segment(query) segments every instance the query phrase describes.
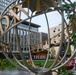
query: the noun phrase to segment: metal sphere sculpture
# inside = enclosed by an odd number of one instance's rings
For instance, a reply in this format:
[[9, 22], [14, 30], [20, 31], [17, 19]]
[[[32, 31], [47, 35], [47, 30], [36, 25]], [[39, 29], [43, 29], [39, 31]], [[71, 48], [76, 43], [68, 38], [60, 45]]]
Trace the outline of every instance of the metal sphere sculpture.
[[[64, 41], [64, 27], [65, 23], [67, 27], [68, 26], [66, 20], [65, 20], [64, 16], [64, 12], [66, 9], [62, 7], [62, 5], [63, 3], [68, 5], [70, 7], [70, 11], [76, 12], [75, 11], [75, 6], [73, 6], [71, 1], [69, 0], [67, 1], [71, 3], [71, 5], [70, 5], [64, 0], [11, 0], [13, 1], [9, 0], [5, 1], [1, 0], [0, 2], [1, 2], [5, 5], [0, 5], [0, 8], [2, 11], [0, 17], [0, 33], [1, 31], [0, 38], [0, 43], [2, 50], [2, 51], [5, 56], [12, 64], [20, 69], [29, 71], [30, 73], [30, 71], [38, 75], [52, 75], [52, 71], [53, 71], [61, 67], [67, 63], [74, 55], [76, 51], [76, 48], [74, 51], [67, 61], [65, 61], [63, 60], [66, 58], [66, 55], [68, 51], [68, 49], [70, 45], [70, 40], [69, 29], [68, 27], [66, 28], [67, 30], [68, 35], [67, 44], [66, 52], [65, 53], [61, 60], [57, 63], [58, 59], [60, 55], [60, 51], [62, 47], [62, 45]], [[49, 46], [47, 50], [48, 51], [47, 54], [47, 58], [46, 58], [44, 66], [42, 68], [38, 67], [36, 67], [32, 59], [32, 57], [30, 45], [30, 35], [31, 29], [30, 31], [31, 22], [32, 18], [36, 16], [40, 15], [43, 14], [44, 14], [46, 19], [48, 32], [48, 44]], [[50, 41], [50, 35], [49, 26], [48, 19], [46, 13], [51, 12], [53, 11], [58, 11], [60, 14], [62, 18], [62, 25], [61, 40], [59, 48], [58, 53], [55, 60], [52, 65], [48, 68], [45, 68], [46, 65], [49, 57], [49, 53], [50, 45], [51, 44]], [[28, 52], [30, 56], [30, 58], [32, 61], [31, 60], [33, 67], [33, 68], [30, 66], [25, 58], [21, 49], [20, 40], [20, 36], [17, 34], [19, 33], [18, 30], [18, 26], [25, 21], [26, 21], [29, 20], [28, 37], [29, 35], [28, 40], [29, 38], [28, 43]], [[23, 63], [22, 63], [17, 59], [12, 50], [10, 47], [12, 46], [12, 44], [9, 40], [7, 43], [6, 39], [8, 40], [9, 38], [10, 40], [9, 36], [6, 36], [12, 34], [11, 31], [13, 32], [12, 29], [14, 30], [14, 34], [16, 43], [16, 48], [13, 49], [17, 49], [19, 52], [20, 56], [23, 61]], [[7, 57], [7, 51], [6, 51], [7, 49], [9, 53], [10, 52], [17, 63], [17, 64], [12, 61], [9, 57], [8, 55]], [[21, 12], [25, 13], [23, 14], [27, 16], [23, 21], [21, 18]], [[4, 18], [6, 22], [6, 24], [5, 26], [3, 22]], [[27, 11], [23, 9], [25, 8], [29, 9]], [[7, 37], [5, 40], [4, 42], [4, 37]], [[4, 7], [3, 10], [1, 7]], [[31, 16], [30, 13], [30, 9], [31, 11]], [[11, 36], [12, 38], [12, 35]], [[64, 64], [63, 62], [64, 61]]]

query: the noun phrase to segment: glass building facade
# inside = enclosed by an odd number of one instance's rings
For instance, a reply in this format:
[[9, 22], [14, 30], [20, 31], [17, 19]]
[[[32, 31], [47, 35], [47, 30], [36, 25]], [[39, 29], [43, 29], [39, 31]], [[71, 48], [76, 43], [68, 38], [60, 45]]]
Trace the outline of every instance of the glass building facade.
[[[31, 26], [30, 26], [30, 32], [29, 32], [29, 25], [28, 24], [29, 24], [29, 22], [25, 22], [18, 25], [17, 27], [19, 28], [17, 30], [18, 31], [18, 36], [20, 41], [21, 50], [23, 50], [23, 51], [28, 51], [28, 43], [29, 43], [29, 41], [30, 41], [30, 48], [33, 44], [39, 44], [40, 43], [40, 33], [38, 32], [38, 29], [40, 26], [39, 25], [35, 25], [35, 24], [31, 23]], [[11, 47], [11, 50], [15, 51], [15, 52], [18, 51], [18, 48], [17, 48], [16, 33], [15, 33], [15, 28], [13, 28], [9, 32], [7, 32], [7, 34], [4, 35], [3, 39], [1, 40], [4, 41], [5, 43], [9, 43], [11, 46], [10, 47]], [[5, 30], [5, 27], [6, 27], [6, 20], [5, 19], [2, 20], [2, 27]], [[30, 34], [30, 37], [29, 34]], [[30, 40], [29, 40], [30, 39]]]
[[[37, 51], [38, 49], [42, 50], [41, 49], [43, 45], [42, 46], [43, 43], [40, 44], [40, 42], [44, 41], [41, 39], [43, 38], [44, 40], [44, 37], [39, 37], [43, 35], [42, 33], [42, 35], [38, 32], [38, 28], [41, 26], [31, 23], [30, 28], [30, 33], [29, 30], [29, 22], [26, 22], [26, 21], [22, 23], [17, 26], [18, 29], [17, 29], [19, 41], [20, 41], [20, 46], [22, 51], [26, 53], [26, 52], [30, 52], [29, 51], [28, 47], [30, 46], [30, 50], [31, 49], [35, 48], [33, 49]], [[5, 34], [2, 39], [1, 41], [0, 39], [0, 44], [1, 42], [2, 41], [7, 44], [8, 44], [8, 45], [10, 49], [8, 50], [12, 49], [11, 50], [16, 53], [17, 52], [18, 53], [19, 52], [17, 44], [17, 40], [16, 35], [15, 28], [13, 28]], [[0, 0], [0, 15], [4, 9], [12, 2], [15, 0]], [[4, 31], [6, 28], [7, 21], [4, 19], [2, 19], [2, 27]], [[11, 8], [11, 7], [15, 5], [15, 3], [12, 3], [14, 4], [10, 4], [12, 5], [6, 9], [6, 11]], [[8, 17], [13, 16], [9, 13], [7, 13], [7, 17], [9, 14], [10, 16]], [[0, 29], [0, 33], [1, 35], [1, 31]]]
[[[16, 0], [14, 0], [0, 0], [0, 13], [2, 13], [2, 11], [12, 2]], [[10, 8], [16, 3], [12, 3], [14, 4], [11, 4], [11, 6], [7, 8]], [[9, 9], [7, 9], [7, 10], [8, 10]]]

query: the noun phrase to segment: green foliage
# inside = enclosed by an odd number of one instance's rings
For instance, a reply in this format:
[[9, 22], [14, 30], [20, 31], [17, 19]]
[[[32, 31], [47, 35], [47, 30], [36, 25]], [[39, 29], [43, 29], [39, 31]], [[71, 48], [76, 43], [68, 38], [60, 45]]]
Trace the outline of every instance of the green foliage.
[[44, 64], [40, 62], [36, 63], [37, 66], [42, 67]]
[[[67, 18], [67, 19], [71, 19], [73, 15], [73, 13], [71, 12], [73, 12], [70, 8], [71, 4], [66, 5], [68, 4], [63, 4], [63, 8], [67, 9], [65, 11], [65, 12], [67, 15], [66, 14]], [[76, 2], [75, 1], [72, 5], [74, 8], [76, 6]]]
[[[76, 34], [73, 34], [72, 37], [73, 40], [76, 40]], [[73, 45], [76, 46], [76, 41], [74, 41]]]
[[[6, 59], [0, 59], [0, 70], [7, 70], [5, 69], [10, 70], [18, 70], [18, 68], [14, 66]], [[34, 60], [35, 65], [39, 67], [42, 67], [44, 65], [45, 61], [46, 60]], [[48, 61], [46, 65], [47, 68], [51, 66], [53, 64], [54, 60], [48, 60]], [[28, 64], [32, 67], [32, 65], [28, 60]], [[16, 63], [14, 59], [11, 59], [12, 61]], [[20, 62], [23, 63], [23, 61]]]
[[53, 46], [50, 51], [50, 57], [54, 59], [56, 54], [56, 52]]
[[66, 9], [66, 13], [68, 10], [70, 14], [72, 11], [70, 11], [70, 6], [74, 6], [75, 7], [76, 6], [76, 2], [73, 2], [73, 4], [63, 4], [62, 7]]
[[[18, 69], [10, 63], [7, 59], [0, 59], [0, 70], [5, 70], [6, 69], [11, 70]], [[14, 61], [14, 59], [11, 60]]]
[[75, 39], [76, 37], [76, 35], [74, 33], [72, 36], [72, 39]]
[[71, 48], [69, 47], [68, 49], [67, 56], [71, 56]]
[[[70, 6], [68, 5], [71, 5], [74, 9], [76, 6], [76, 1], [74, 2], [73, 3], [73, 4], [66, 5], [68, 4], [66, 4], [62, 5], [64, 6], [62, 7], [66, 9], [65, 12], [67, 15], [66, 14], [67, 18], [68, 20], [69, 18], [69, 23], [71, 27], [73, 34], [72, 39], [75, 40], [76, 39], [76, 35], [74, 34], [76, 31], [76, 13], [75, 13], [71, 10]], [[76, 46], [76, 42], [74, 41], [73, 45]]]
[[66, 71], [61, 75], [74, 75], [73, 72]]
[[66, 66], [63, 66], [59, 68], [58, 71], [58, 75], [73, 75], [73, 72], [68, 71], [66, 70]]
[[[35, 65], [39, 67], [40, 67], [44, 66], [45, 60], [34, 60]], [[54, 60], [48, 60], [47, 65], [46, 63], [46, 68], [48, 68], [53, 64]]]
[[66, 72], [66, 68], [67, 67], [63, 66], [59, 68], [58, 71], [58, 75], [63, 74], [61, 73]]

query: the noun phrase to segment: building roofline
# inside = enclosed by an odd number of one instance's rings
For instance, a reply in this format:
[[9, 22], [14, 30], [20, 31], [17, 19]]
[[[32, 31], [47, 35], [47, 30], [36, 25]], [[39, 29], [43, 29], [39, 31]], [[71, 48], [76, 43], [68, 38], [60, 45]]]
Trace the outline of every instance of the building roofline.
[[[30, 26], [38, 28], [41, 27], [40, 25], [33, 23], [32, 22]], [[21, 23], [24, 24], [29, 25], [29, 22], [28, 21], [25, 21]], [[10, 15], [6, 15], [9, 16], [10, 19], [12, 19], [12, 16]], [[22, 20], [22, 19], [21, 18], [21, 20]]]
[[[33, 27], [37, 27], [37, 28], [41, 27], [41, 26], [37, 24], [31, 23], [32, 28]], [[21, 23], [28, 25], [29, 25], [29, 22], [27, 21], [25, 21]]]

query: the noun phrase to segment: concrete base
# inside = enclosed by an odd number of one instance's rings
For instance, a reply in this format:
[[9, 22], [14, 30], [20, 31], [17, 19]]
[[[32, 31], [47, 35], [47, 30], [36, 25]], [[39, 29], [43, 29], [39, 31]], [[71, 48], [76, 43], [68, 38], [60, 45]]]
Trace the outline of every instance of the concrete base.
[[34, 70], [39, 73], [36, 75], [53, 75], [51, 71], [51, 70], [45, 73], [44, 71], [48, 70], [45, 68], [36, 68], [32, 69]]
[[52, 73], [50, 72], [45, 73], [41, 72], [36, 75], [52, 75]]

